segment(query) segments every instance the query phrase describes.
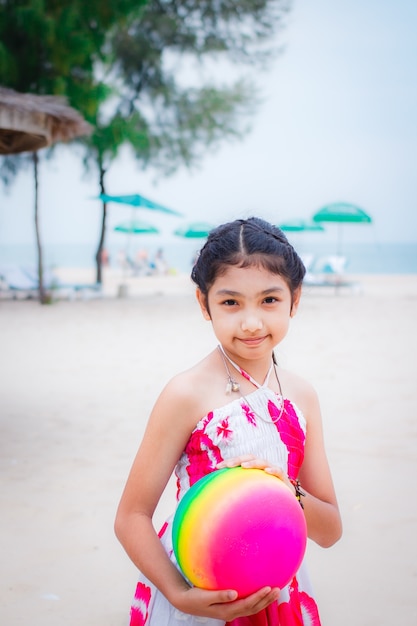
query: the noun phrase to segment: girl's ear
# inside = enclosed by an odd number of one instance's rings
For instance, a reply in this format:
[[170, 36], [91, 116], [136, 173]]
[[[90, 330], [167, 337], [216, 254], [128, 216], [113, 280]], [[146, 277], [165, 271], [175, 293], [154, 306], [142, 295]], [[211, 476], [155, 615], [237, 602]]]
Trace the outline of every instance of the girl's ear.
[[292, 304], [290, 313], [290, 317], [294, 317], [297, 311], [301, 296], [301, 287], [298, 287], [294, 292], [292, 300]]
[[196, 297], [201, 309], [203, 316], [207, 321], [211, 321], [211, 318], [208, 307], [207, 296], [203, 294], [199, 288], [197, 288], [196, 291]]

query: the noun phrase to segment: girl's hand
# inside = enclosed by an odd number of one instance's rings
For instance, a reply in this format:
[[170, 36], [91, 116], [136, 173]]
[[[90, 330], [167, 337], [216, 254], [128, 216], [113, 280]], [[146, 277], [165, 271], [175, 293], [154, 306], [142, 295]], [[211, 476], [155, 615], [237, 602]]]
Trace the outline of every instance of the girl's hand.
[[203, 617], [207, 617], [222, 620], [228, 622], [240, 617], [256, 614], [278, 599], [280, 591], [278, 588], [265, 587], [245, 598], [237, 599], [237, 592], [232, 590], [212, 591], [208, 591], [193, 587], [186, 590], [176, 597], [173, 603], [176, 608], [184, 613]]
[[253, 468], [257, 469], [261, 469], [268, 473], [278, 477], [294, 492], [294, 488], [290, 482], [286, 472], [280, 467], [272, 467], [268, 461], [258, 458], [253, 455], [242, 455], [240, 456], [231, 458], [217, 464], [217, 469], [230, 468], [240, 466], [247, 469]]

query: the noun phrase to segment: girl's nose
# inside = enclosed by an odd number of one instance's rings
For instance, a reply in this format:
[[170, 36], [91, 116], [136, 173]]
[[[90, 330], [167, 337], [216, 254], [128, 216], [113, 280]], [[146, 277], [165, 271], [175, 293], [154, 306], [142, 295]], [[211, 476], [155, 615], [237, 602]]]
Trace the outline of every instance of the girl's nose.
[[263, 325], [261, 318], [259, 316], [252, 314], [248, 314], [243, 318], [241, 323], [241, 327], [243, 331], [254, 332], [262, 329]]

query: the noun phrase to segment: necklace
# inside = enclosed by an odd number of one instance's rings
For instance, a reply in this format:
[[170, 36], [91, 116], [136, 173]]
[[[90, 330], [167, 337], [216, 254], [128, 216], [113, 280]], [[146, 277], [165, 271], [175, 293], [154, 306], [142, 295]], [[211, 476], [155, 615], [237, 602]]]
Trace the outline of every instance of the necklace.
[[272, 423], [277, 423], [280, 419], [284, 411], [284, 400], [281, 385], [273, 358], [272, 361], [264, 381], [262, 385], [255, 381], [252, 376], [235, 363], [230, 358], [225, 352], [222, 346], [218, 344], [218, 348], [222, 358], [226, 370], [228, 381], [227, 379], [226, 393], [239, 392], [241, 396], [245, 401], [253, 413], [266, 422], [270, 421], [255, 411], [249, 402], [247, 398], [242, 392], [240, 388], [240, 384], [232, 377], [228, 364], [228, 362], [246, 379], [254, 385], [258, 389], [268, 386], [269, 379], [272, 371], [274, 371], [278, 386], [281, 399], [281, 406], [279, 415], [274, 420], [271, 415]]

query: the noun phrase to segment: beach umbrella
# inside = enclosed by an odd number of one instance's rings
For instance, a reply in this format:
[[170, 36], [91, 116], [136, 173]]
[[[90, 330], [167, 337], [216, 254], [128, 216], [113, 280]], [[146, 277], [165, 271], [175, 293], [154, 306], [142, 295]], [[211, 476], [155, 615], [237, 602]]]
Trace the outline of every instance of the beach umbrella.
[[92, 126], [86, 122], [81, 114], [69, 105], [64, 97], [17, 92], [0, 86], [0, 155], [10, 155], [25, 152], [31, 152], [32, 156], [34, 179], [34, 218], [37, 248], [37, 255], [39, 294], [40, 303], [46, 303], [48, 299], [43, 277], [43, 256], [39, 224], [39, 196], [38, 192], [39, 170], [39, 163], [38, 150], [49, 146], [60, 141], [67, 141], [91, 134]]
[[[119, 224], [114, 227], [114, 231], [125, 234], [127, 235], [127, 239], [125, 252], [125, 256], [123, 259], [124, 272], [125, 276], [129, 265], [134, 268], [134, 264], [130, 256], [130, 240], [132, 235], [145, 234], [158, 234], [159, 230], [154, 226], [146, 222], [135, 220], [130, 220]], [[126, 285], [119, 285], [119, 296], [126, 295], [127, 291]]]
[[148, 223], [136, 220], [130, 220], [130, 221], [122, 223], [114, 227], [114, 231], [128, 234], [156, 234], [160, 231], [156, 227]]
[[137, 220], [130, 220], [119, 224], [114, 227], [114, 231], [126, 234], [127, 236], [126, 253], [126, 257], [128, 261], [129, 258], [129, 252], [130, 236], [140, 234], [158, 234], [159, 230], [154, 226], [145, 222]]
[[[320, 224], [310, 220], [298, 218], [287, 221], [278, 225], [278, 228], [285, 232], [290, 233], [288, 237], [291, 241], [293, 235], [295, 237], [299, 234], [324, 232], [325, 228]], [[307, 270], [310, 268], [314, 260], [314, 254], [305, 252], [305, 253], [300, 255]], [[297, 251], [300, 252], [301, 245], [296, 244]]]
[[110, 202], [128, 205], [135, 208], [144, 208], [161, 212], [172, 215], [181, 216], [179, 212], [159, 204], [139, 194], [125, 195], [114, 195], [102, 194], [98, 197], [104, 202]]
[[324, 206], [313, 215], [313, 221], [317, 223], [336, 223], [338, 226], [338, 234], [337, 253], [341, 255], [342, 247], [342, 228], [345, 223], [356, 224], [372, 223], [372, 218], [362, 209], [353, 204], [340, 202], [338, 203], [334, 203]]
[[212, 230], [216, 227], [215, 225], [207, 222], [193, 222], [177, 228], [174, 232], [175, 235], [190, 239], [201, 238], [199, 239], [206, 238], [210, 232]]
[[[289, 233], [289, 239], [292, 240], [292, 236], [296, 237], [299, 234], [324, 232], [326, 230], [322, 225], [311, 220], [301, 219], [293, 219], [280, 224], [277, 226], [283, 231]], [[307, 269], [312, 265], [315, 256], [311, 253], [304, 253], [301, 258]], [[297, 244], [296, 247], [298, 251], [302, 247]]]
[[102, 234], [96, 258], [97, 260], [97, 272], [98, 280], [101, 280], [101, 258], [103, 247], [107, 208], [107, 203], [111, 203], [122, 204], [130, 206], [132, 210], [132, 220], [135, 209], [143, 209], [155, 211], [174, 216], [178, 216], [182, 215], [178, 212], [153, 201], [139, 194], [121, 195], [100, 194], [96, 199], [100, 199], [103, 203], [103, 219]]
[[313, 221], [316, 222], [357, 223], [371, 223], [372, 219], [364, 210], [352, 204], [346, 203], [334, 203], [323, 207], [313, 215]]
[[23, 152], [34, 152], [59, 141], [66, 141], [92, 133], [92, 128], [84, 119], [80, 113], [68, 105], [66, 99], [58, 96], [44, 95], [38, 95], [30, 93], [20, 93], [8, 88], [0, 87], [0, 154], [5, 155], [15, 154]]
[[322, 232], [325, 230], [323, 226], [317, 222], [301, 219], [293, 219], [278, 225], [281, 230], [285, 232]]

